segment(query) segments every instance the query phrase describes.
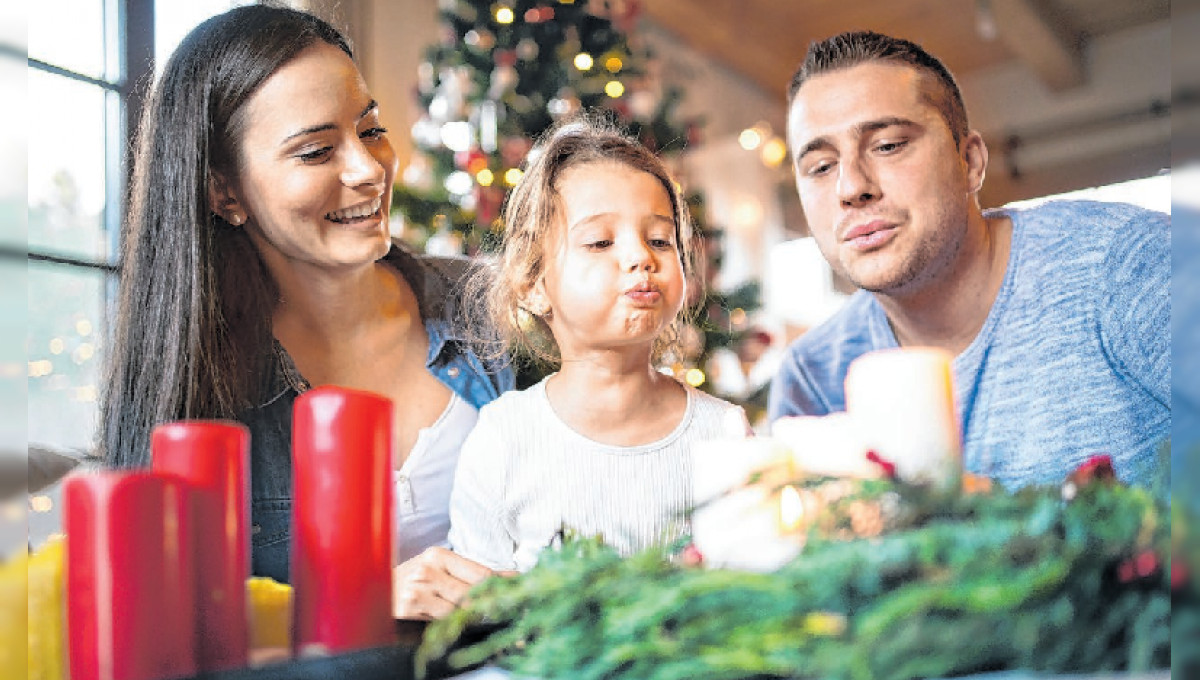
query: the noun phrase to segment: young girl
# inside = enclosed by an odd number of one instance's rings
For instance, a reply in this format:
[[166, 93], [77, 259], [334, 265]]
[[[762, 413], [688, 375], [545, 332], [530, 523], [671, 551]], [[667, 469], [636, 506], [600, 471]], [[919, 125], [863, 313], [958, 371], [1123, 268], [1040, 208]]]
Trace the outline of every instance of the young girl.
[[505, 244], [498, 277], [475, 279], [473, 288], [509, 347], [523, 349], [560, 366], [558, 371], [527, 390], [508, 393], [481, 409], [478, 423], [463, 445], [451, 499], [451, 547], [458, 553], [494, 569], [526, 571], [563, 528], [602, 537], [625, 555], [673, 539], [684, 529], [681, 520], [691, 501], [689, 447], [700, 440], [745, 434], [749, 428], [740, 408], [691, 388], [656, 370], [653, 364], [681, 311], [690, 267], [691, 231], [685, 205], [661, 161], [638, 143], [599, 123], [578, 119], [552, 130], [530, 154], [524, 177], [509, 196], [505, 209]]

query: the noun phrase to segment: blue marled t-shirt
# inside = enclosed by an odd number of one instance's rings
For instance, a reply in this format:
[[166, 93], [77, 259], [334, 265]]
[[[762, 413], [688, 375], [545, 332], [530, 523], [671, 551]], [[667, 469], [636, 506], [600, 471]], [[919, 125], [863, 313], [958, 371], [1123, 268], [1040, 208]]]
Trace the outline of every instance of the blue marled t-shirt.
[[[1012, 487], [1035, 483], [1058, 483], [1093, 453], [1111, 454], [1119, 477], [1128, 483], [1151, 483], [1160, 463], [1160, 448], [1170, 435], [1170, 299], [1170, 216], [1121, 203], [1054, 201], [1032, 209], [991, 211], [988, 216], [1008, 215], [1014, 224], [1011, 251], [1005, 278], [987, 318], [975, 339], [954, 361], [953, 368], [964, 441], [964, 468]], [[789, 415], [822, 414], [845, 409], [843, 382], [850, 362], [865, 352], [898, 346], [882, 308], [873, 295], [860, 290], [832, 319], [795, 341], [770, 387], [769, 419]]]

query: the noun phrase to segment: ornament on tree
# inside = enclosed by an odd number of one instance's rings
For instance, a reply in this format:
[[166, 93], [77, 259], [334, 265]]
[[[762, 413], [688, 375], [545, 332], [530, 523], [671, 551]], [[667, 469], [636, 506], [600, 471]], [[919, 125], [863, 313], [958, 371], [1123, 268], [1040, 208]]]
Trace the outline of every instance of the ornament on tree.
[[546, 6], [530, 8], [524, 15], [525, 22], [529, 24], [536, 24], [552, 20], [555, 14], [553, 7]]
[[519, 80], [519, 76], [517, 70], [511, 65], [505, 65], [501, 64], [491, 73], [490, 85], [487, 93], [487, 97], [492, 100], [499, 100], [506, 94], [514, 90]]
[[633, 118], [641, 122], [649, 122], [652, 118], [658, 104], [658, 97], [651, 91], [642, 89], [631, 94], [628, 99], [629, 110]]
[[612, 0], [609, 11], [614, 24], [618, 30], [627, 33], [632, 33], [636, 28], [637, 21], [641, 13], [641, 4], [640, 0]]
[[486, 29], [472, 29], [465, 34], [464, 39], [464, 43], [481, 51], [490, 51], [495, 44], [495, 38], [493, 34]]
[[429, 113], [420, 117], [412, 127], [412, 136], [417, 145], [423, 148], [432, 148], [438, 146], [441, 142], [440, 126], [431, 119]]
[[445, 102], [445, 119], [438, 121], [438, 116], [433, 116], [435, 122], [445, 122], [447, 120], [462, 120], [465, 116], [467, 98], [473, 94], [470, 69], [465, 66], [456, 66], [443, 69], [440, 75], [440, 81], [436, 97], [442, 97]]
[[530, 38], [524, 38], [516, 45], [515, 52], [518, 58], [524, 61], [532, 61], [537, 58], [539, 51], [539, 47], [537, 42]]
[[459, 37], [453, 27], [449, 25], [444, 24], [439, 27], [439, 44], [445, 48], [453, 48], [459, 43]]
[[558, 91], [556, 96], [547, 103], [547, 112], [556, 120], [575, 114], [582, 106], [580, 99], [574, 92], [568, 88], [563, 88]]
[[435, 89], [434, 69], [433, 64], [428, 61], [422, 61], [418, 68], [418, 80], [417, 84], [419, 93], [423, 95], [432, 95]]
[[413, 155], [408, 165], [403, 172], [402, 178], [405, 185], [414, 189], [426, 192], [433, 190], [434, 179], [431, 167], [427, 157], [419, 153]]
[[463, 247], [461, 235], [453, 231], [450, 226], [450, 219], [445, 215], [437, 215], [434, 219], [434, 233], [426, 240], [425, 249], [426, 254], [438, 256], [459, 256], [463, 254]]
[[521, 137], [505, 137], [500, 144], [500, 154], [502, 162], [506, 167], [518, 167], [521, 163], [525, 156], [532, 147], [532, 142], [529, 138]]
[[475, 204], [477, 223], [481, 225], [489, 225], [498, 218], [505, 194], [504, 189], [500, 186], [493, 184], [489, 186], [475, 186]]

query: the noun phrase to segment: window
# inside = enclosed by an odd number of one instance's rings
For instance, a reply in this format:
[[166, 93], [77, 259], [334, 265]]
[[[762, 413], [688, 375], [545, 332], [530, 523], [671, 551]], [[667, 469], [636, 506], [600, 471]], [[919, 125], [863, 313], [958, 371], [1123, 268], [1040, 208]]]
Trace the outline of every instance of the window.
[[[0, 246], [10, 252], [27, 247], [28, 322], [26, 331], [28, 430], [29, 445], [82, 454], [94, 446], [102, 369], [116, 299], [121, 211], [130, 145], [145, 86], [157, 71], [154, 64], [166, 58], [193, 25], [246, 0], [47, 0], [29, 5], [27, 70], [28, 96], [28, 230], [17, 243], [11, 230], [0, 231]], [[34, 545], [59, 526], [57, 489], [52, 488], [33, 498], [29, 519], [30, 541]], [[25, 50], [0, 49], [0, 69], [19, 69]]]

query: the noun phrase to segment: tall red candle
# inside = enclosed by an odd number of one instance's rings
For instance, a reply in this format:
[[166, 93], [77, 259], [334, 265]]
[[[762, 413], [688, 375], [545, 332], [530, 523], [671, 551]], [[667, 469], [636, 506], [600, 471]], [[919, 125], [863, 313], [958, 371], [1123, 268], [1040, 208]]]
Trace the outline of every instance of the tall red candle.
[[295, 401], [293, 427], [293, 533], [290, 577], [295, 590], [293, 640], [297, 655], [333, 653], [394, 643], [394, 623], [392, 615], [392, 507], [391, 401], [377, 394], [335, 387], [318, 387], [303, 394]]
[[193, 537], [196, 554], [197, 584], [197, 661], [201, 671], [218, 671], [247, 666], [249, 638], [245, 582], [249, 575], [249, 551], [247, 481], [250, 436], [248, 430], [236, 422], [190, 421], [164, 424], [154, 429], [151, 442], [152, 467], [155, 471], [180, 477], [193, 487], [195, 513]]
[[194, 611], [195, 573], [190, 541], [191, 491], [183, 481], [147, 472], [108, 472], [69, 478], [64, 485], [66, 548], [66, 601], [70, 675], [73, 680], [156, 680], [192, 675], [196, 670]]

